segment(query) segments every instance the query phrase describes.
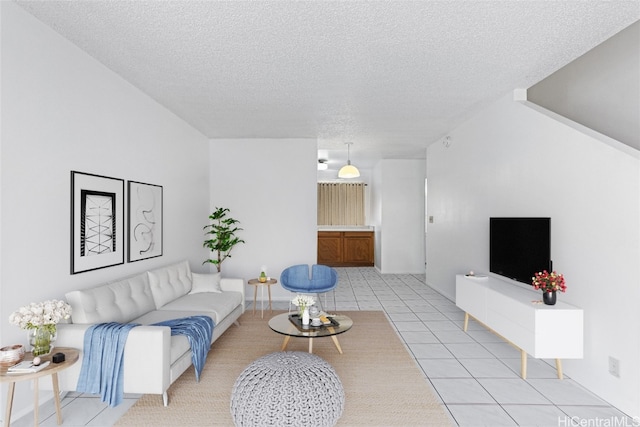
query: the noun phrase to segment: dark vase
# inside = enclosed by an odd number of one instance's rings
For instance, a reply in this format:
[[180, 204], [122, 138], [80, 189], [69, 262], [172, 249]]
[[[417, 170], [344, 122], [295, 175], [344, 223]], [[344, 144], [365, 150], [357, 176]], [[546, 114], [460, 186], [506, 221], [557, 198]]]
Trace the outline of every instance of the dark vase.
[[549, 305], [555, 305], [556, 303], [556, 291], [553, 291], [549, 292], [543, 292], [543, 300], [544, 304]]

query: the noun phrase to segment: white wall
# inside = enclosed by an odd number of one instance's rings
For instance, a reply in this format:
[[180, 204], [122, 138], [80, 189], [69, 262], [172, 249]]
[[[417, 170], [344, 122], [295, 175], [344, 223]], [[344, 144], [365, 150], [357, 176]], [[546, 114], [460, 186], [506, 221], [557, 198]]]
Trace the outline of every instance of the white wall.
[[[11, 2], [0, 2], [1, 24], [1, 161], [1, 186], [0, 337], [1, 344], [26, 343], [26, 333], [6, 321], [10, 313], [23, 305], [52, 298], [63, 299], [66, 291], [94, 286], [106, 281], [183, 259], [189, 259], [193, 268], [203, 270], [198, 261], [207, 255], [202, 246], [202, 224], [208, 213], [208, 140], [202, 135], [36, 19]], [[164, 256], [74, 275], [70, 275], [70, 170], [75, 170], [164, 186]], [[33, 409], [33, 396], [29, 382], [17, 384], [13, 419]], [[5, 402], [7, 385], [3, 385], [0, 402]], [[3, 419], [5, 405], [0, 406]]]
[[[239, 227], [245, 229], [237, 234], [246, 242], [235, 247], [230, 258], [222, 264], [222, 277], [241, 277], [246, 280], [257, 277], [263, 264], [267, 267], [267, 275], [277, 278], [286, 267], [297, 264], [315, 264], [317, 257], [317, 187], [316, 181], [317, 145], [315, 139], [215, 139], [210, 141], [210, 212], [217, 207], [230, 208], [230, 216], [240, 221]], [[279, 285], [272, 286], [273, 299], [288, 299], [291, 295]], [[200, 223], [204, 226], [208, 221], [206, 216]]]
[[640, 93], [640, 22], [636, 22], [577, 59], [530, 88], [527, 96], [530, 101], [535, 103], [635, 148], [640, 150], [640, 104], [638, 100]]
[[366, 168], [358, 167], [360, 173], [360, 177], [356, 178], [342, 179], [344, 178], [338, 178], [338, 173], [339, 169], [329, 169], [322, 171], [317, 171], [317, 181], [330, 181], [353, 182], [363, 182], [369, 185], [371, 178], [371, 169]]
[[382, 202], [383, 198], [382, 189], [382, 163], [378, 162], [374, 167], [371, 180], [372, 190], [370, 193], [371, 197], [370, 205], [371, 207], [371, 213], [369, 223], [370, 225], [374, 226], [374, 265], [380, 272], [382, 263], [382, 245], [381, 245], [383, 233], [382, 220], [383, 222], [382, 211]]
[[[584, 309], [585, 347], [584, 359], [563, 361], [566, 374], [630, 416], [640, 416], [640, 312], [636, 309], [640, 298], [640, 262], [640, 167], [638, 153], [615, 149], [616, 143], [591, 132], [582, 132], [582, 126], [569, 126], [552, 113], [547, 114], [506, 97], [450, 133], [452, 143], [448, 149], [439, 143], [432, 144], [427, 151], [428, 215], [434, 215], [434, 223], [427, 226], [427, 282], [447, 296], [455, 298], [455, 275], [470, 270], [488, 272], [488, 219], [492, 216], [548, 216], [552, 218], [552, 254], [554, 269], [564, 274], [567, 280], [568, 290], [558, 298]], [[621, 377], [617, 379], [608, 373], [608, 356], [620, 359]]]
[[424, 192], [425, 164], [423, 160], [394, 160], [388, 159], [379, 161], [374, 170], [376, 175], [373, 202], [371, 206], [375, 206], [376, 244], [376, 266], [381, 273], [388, 274], [423, 274], [425, 269], [424, 232]]

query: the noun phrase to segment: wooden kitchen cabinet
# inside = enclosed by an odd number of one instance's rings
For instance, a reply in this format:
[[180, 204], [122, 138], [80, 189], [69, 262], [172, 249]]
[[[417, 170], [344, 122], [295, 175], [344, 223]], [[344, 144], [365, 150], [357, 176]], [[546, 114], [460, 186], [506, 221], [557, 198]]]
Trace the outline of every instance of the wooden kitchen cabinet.
[[342, 240], [342, 232], [327, 232], [319, 231], [318, 234], [317, 263], [325, 265], [334, 266], [342, 262], [342, 249], [343, 245]]
[[318, 231], [318, 256], [317, 263], [334, 267], [370, 266], [374, 266], [374, 235], [373, 231]]

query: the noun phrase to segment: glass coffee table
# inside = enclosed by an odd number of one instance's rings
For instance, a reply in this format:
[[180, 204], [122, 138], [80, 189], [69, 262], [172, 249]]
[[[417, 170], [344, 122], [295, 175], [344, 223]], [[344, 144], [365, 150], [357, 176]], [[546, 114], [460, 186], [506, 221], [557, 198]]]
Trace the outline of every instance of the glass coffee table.
[[347, 331], [352, 327], [353, 322], [348, 316], [342, 315], [332, 315], [328, 316], [332, 321], [332, 325], [312, 326], [303, 326], [293, 322], [289, 319], [290, 313], [282, 313], [271, 318], [269, 322], [269, 327], [274, 331], [285, 336], [281, 349], [285, 351], [291, 337], [304, 338], [308, 338], [309, 342], [309, 353], [313, 352], [313, 338], [331, 337], [339, 353], [343, 353], [337, 337], [338, 335]]

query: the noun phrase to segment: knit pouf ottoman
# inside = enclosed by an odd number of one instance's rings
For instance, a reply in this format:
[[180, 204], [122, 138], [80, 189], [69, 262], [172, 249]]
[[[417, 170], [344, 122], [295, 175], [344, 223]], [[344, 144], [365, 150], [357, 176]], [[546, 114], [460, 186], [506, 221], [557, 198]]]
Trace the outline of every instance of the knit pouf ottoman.
[[231, 413], [236, 426], [334, 426], [343, 412], [345, 400], [344, 389], [333, 367], [321, 358], [312, 354], [301, 352], [277, 352], [262, 357], [249, 364], [237, 379], [232, 390], [231, 403]]

